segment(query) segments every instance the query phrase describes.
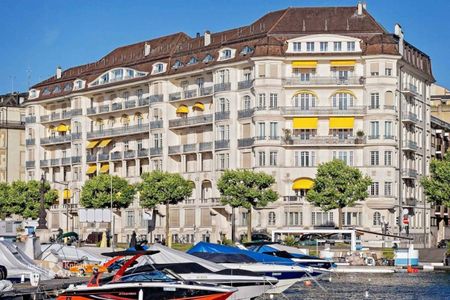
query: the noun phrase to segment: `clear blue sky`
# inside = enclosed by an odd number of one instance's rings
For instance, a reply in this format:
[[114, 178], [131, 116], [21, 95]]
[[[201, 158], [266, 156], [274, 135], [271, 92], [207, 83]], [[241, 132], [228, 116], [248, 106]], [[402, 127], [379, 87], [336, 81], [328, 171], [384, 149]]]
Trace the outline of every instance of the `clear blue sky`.
[[[28, 89], [28, 83], [34, 84], [54, 74], [56, 66], [60, 65], [64, 68], [95, 61], [116, 47], [176, 32], [183, 31], [192, 36], [205, 30], [218, 31], [248, 24], [268, 12], [292, 6], [355, 6], [358, 0], [228, 0], [224, 1], [204, 0], [143, 1], [139, 0], [83, 0], [48, 0], [42, 1], [26, 0], [0, 0], [0, 93], [11, 92], [11, 79], [14, 78], [14, 89], [23, 91]], [[367, 0], [368, 10], [385, 28], [392, 32], [395, 23], [400, 23], [404, 30], [406, 39], [432, 57], [434, 76], [440, 84], [450, 87], [450, 0]]]

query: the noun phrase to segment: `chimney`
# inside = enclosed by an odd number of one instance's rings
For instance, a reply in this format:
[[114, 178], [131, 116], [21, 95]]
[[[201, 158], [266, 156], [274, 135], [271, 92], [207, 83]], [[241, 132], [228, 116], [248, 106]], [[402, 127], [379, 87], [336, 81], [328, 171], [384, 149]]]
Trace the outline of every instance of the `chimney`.
[[363, 4], [360, 2], [358, 2], [357, 7], [357, 15], [361, 16], [363, 13]]
[[196, 34], [196, 38], [200, 38], [200, 33], [198, 31]]
[[146, 42], [144, 46], [144, 56], [148, 56], [149, 55], [151, 50], [151, 46]]
[[62, 75], [62, 69], [59, 65], [56, 69], [56, 79], [60, 79]]
[[204, 35], [204, 46], [207, 46], [211, 44], [211, 35], [210, 31], [206, 31]]
[[362, 4], [364, 10], [367, 10], [367, 5], [366, 1], [363, 1]]
[[394, 34], [398, 37], [399, 41], [398, 42], [399, 52], [402, 56], [403, 55], [404, 49], [404, 36], [403, 31], [401, 25], [397, 23], [395, 26], [394, 30]]

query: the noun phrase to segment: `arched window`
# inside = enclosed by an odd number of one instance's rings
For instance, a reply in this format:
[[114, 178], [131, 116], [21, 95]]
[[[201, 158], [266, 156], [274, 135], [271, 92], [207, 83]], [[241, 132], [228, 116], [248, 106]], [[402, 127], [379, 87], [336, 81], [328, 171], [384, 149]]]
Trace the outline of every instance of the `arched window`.
[[311, 108], [316, 106], [316, 99], [317, 97], [315, 93], [308, 91], [302, 91], [304, 92], [297, 93], [293, 98], [293, 106], [298, 107], [302, 110], [308, 110]]
[[129, 124], [129, 116], [125, 114], [124, 115], [123, 114], [121, 118], [121, 122], [124, 126], [128, 126]]
[[104, 127], [104, 123], [102, 119], [100, 118], [99, 117], [96, 121], [96, 125], [97, 125], [99, 131], [103, 131]]
[[332, 106], [337, 109], [340, 110], [346, 110], [350, 107], [353, 107], [354, 103], [354, 98], [355, 98], [353, 93], [345, 91], [339, 91], [332, 95]]
[[376, 226], [380, 226], [381, 224], [381, 216], [380, 212], [376, 211], [375, 213], [374, 211], [373, 218], [373, 225]]
[[115, 123], [115, 119], [114, 117], [110, 117], [108, 120], [108, 124], [110, 128], [113, 128]]
[[276, 216], [275, 212], [269, 212], [268, 217], [268, 225], [272, 225], [270, 226], [276, 225]]
[[243, 110], [250, 110], [252, 106], [251, 103], [251, 99], [249, 95], [247, 95], [243, 97]]
[[143, 125], [143, 117], [141, 113], [136, 113], [135, 116], [135, 120], [137, 125], [140, 127]]

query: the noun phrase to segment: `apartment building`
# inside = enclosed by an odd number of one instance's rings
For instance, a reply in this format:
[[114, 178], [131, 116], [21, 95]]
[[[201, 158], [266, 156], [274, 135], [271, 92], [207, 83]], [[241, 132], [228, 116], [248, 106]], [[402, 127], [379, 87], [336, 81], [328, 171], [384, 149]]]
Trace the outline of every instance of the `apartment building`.
[[17, 93], [15, 92], [2, 95], [0, 95], [0, 182], [11, 182], [17, 180], [25, 180], [25, 120], [25, 110], [22, 104], [25, 100], [27, 96], [27, 93]]
[[[379, 231], [383, 222], [390, 222], [390, 233], [398, 233], [405, 217], [410, 220], [409, 233], [422, 243], [430, 229], [430, 212], [418, 182], [419, 177], [427, 174], [430, 155], [430, 84], [434, 81], [429, 57], [405, 40], [400, 26], [396, 26], [394, 34], [387, 32], [360, 3], [357, 7], [291, 8], [269, 13], [250, 25], [215, 33], [206, 32], [193, 37], [179, 33], [115, 49], [96, 62], [63, 70], [58, 68], [55, 76], [33, 86], [27, 104], [27, 177], [36, 180], [44, 173], [57, 189], [67, 186], [72, 191], [49, 211], [50, 228], [63, 227], [69, 215], [75, 227], [93, 231], [93, 224], [80, 224], [77, 220], [77, 204], [82, 183], [99, 173], [116, 174], [136, 183], [142, 171], [161, 170], [179, 173], [194, 183], [195, 188], [191, 198], [171, 208], [170, 223], [173, 239], [190, 242], [208, 238], [213, 241], [230, 236], [231, 208], [221, 205], [216, 183], [223, 170], [243, 168], [267, 172], [276, 178], [275, 188], [281, 196], [277, 202], [254, 212], [253, 230], [270, 230], [284, 228], [315, 228], [337, 224], [337, 218], [343, 218], [343, 224]], [[369, 198], [338, 216], [336, 211], [324, 212], [305, 201], [305, 195], [312, 185], [318, 164], [339, 158], [374, 178]], [[163, 237], [165, 207], [158, 208], [150, 223], [137, 198], [134, 204], [117, 215], [117, 240], [126, 241], [132, 231], [147, 235], [152, 239]], [[246, 231], [247, 211], [241, 209], [236, 217], [239, 236]]]

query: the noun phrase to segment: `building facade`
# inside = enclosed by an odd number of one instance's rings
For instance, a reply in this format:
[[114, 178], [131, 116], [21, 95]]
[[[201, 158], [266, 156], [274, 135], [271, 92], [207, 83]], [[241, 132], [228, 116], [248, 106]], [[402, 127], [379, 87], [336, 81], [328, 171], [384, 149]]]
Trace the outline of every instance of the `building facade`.
[[[269, 13], [250, 25], [217, 33], [206, 32], [193, 38], [179, 33], [116, 49], [96, 62], [64, 70], [58, 69], [55, 76], [32, 87], [27, 105], [27, 174], [29, 179], [38, 179], [45, 173], [48, 180], [66, 183], [73, 193], [50, 209], [50, 228], [63, 227], [69, 215], [75, 227], [93, 230], [92, 225], [77, 222], [77, 204], [82, 183], [99, 173], [111, 173], [137, 183], [141, 173], [153, 170], [178, 172], [194, 183], [195, 188], [191, 198], [171, 208], [170, 223], [173, 239], [191, 242], [209, 238], [213, 241], [230, 236], [231, 209], [220, 203], [216, 183], [223, 170], [242, 168], [267, 172], [275, 177], [279, 201], [254, 212], [253, 230], [270, 230], [284, 228], [312, 228], [337, 224], [337, 218], [343, 218], [343, 224], [379, 231], [383, 222], [389, 222], [391, 233], [398, 233], [405, 217], [410, 220], [409, 233], [420, 243], [430, 231], [430, 212], [418, 182], [419, 178], [427, 174], [430, 155], [430, 85], [433, 81], [429, 57], [404, 40], [401, 26], [396, 26], [394, 35], [385, 31], [362, 6], [357, 7], [291, 8]], [[333, 159], [341, 159], [373, 178], [368, 199], [338, 216], [336, 211], [325, 212], [305, 202], [305, 195], [311, 187], [318, 165]], [[148, 234], [146, 217], [137, 198], [134, 204], [117, 215], [117, 239], [124, 242], [134, 229], [140, 234]], [[161, 206], [154, 215], [155, 229], [151, 231], [151, 239], [163, 237], [165, 208]], [[246, 231], [247, 212], [241, 209], [236, 217], [239, 236]], [[64, 189], [63, 185], [55, 183], [55, 188]]]
[[25, 127], [25, 110], [22, 104], [26, 99], [28, 93], [8, 93], [10, 94], [0, 95], [0, 182], [11, 182], [17, 180], [25, 180]]

